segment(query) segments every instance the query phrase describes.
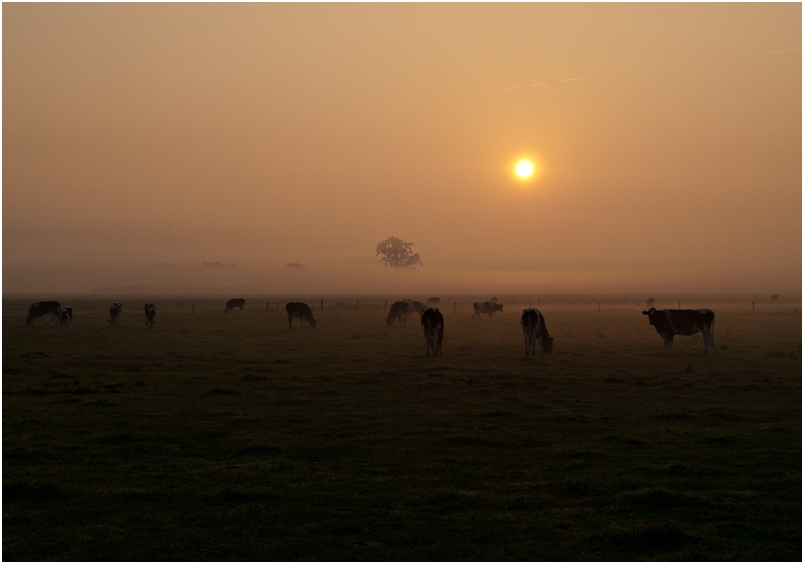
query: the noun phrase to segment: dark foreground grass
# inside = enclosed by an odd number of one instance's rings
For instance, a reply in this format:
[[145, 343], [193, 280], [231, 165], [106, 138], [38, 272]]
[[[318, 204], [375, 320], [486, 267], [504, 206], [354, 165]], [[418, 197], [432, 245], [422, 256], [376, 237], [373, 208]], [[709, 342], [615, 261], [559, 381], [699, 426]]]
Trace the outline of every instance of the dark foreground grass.
[[761, 560], [801, 560], [801, 315], [792, 311], [750, 316], [750, 307], [723, 304], [716, 308], [719, 357], [701, 357], [701, 336], [678, 339], [674, 356], [662, 356], [661, 340], [635, 304], [597, 313], [597, 308], [544, 303], [541, 308], [556, 339], [555, 354], [525, 358], [515, 303], [490, 322], [471, 324], [469, 311], [447, 312], [443, 358], [427, 358], [417, 321], [388, 330], [379, 306], [361, 300], [361, 309], [329, 307], [320, 317], [317, 332], [306, 326], [289, 331], [280, 312], [256, 308], [223, 315], [222, 302], [196, 303], [163, 300], [154, 331], [146, 331], [141, 306], [124, 309], [121, 327], [111, 329], [105, 321], [109, 303], [73, 300], [76, 314], [72, 336], [44, 324], [24, 327], [25, 303], [5, 299], [3, 321], [3, 560]]

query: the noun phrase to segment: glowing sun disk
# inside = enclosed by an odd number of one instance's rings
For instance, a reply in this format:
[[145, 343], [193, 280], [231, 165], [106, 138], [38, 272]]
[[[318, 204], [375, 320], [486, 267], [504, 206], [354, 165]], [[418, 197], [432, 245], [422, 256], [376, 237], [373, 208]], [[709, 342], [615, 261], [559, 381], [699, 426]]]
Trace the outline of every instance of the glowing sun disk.
[[516, 164], [515, 169], [516, 174], [521, 178], [528, 178], [532, 175], [534, 171], [534, 167], [532, 163], [526, 160], [522, 160]]

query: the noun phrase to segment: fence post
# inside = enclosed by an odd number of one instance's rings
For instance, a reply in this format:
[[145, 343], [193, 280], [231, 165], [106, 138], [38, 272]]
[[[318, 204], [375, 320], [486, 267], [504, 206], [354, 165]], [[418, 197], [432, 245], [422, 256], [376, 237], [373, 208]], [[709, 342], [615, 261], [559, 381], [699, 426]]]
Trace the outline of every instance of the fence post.
[[388, 312], [387, 311], [387, 299], [384, 304], [384, 313]]
[[598, 306], [599, 314], [601, 313], [601, 308], [599, 300], [598, 302]]
[[281, 302], [277, 301], [277, 308], [275, 309], [279, 310], [279, 307], [280, 303]]
[[356, 300], [356, 309], [359, 309], [359, 300]]
[[324, 309], [323, 306], [323, 299], [320, 299], [320, 310], [322, 313]]
[[456, 313], [457, 305], [457, 301], [455, 302], [453, 302], [454, 308], [454, 312], [453, 310], [454, 315]]
[[266, 301], [266, 310], [268, 311], [270, 308], [270, 301]]
[[678, 303], [678, 309], [682, 309], [680, 307], [680, 302], [681, 304], [680, 300]]
[[755, 314], [755, 303], [756, 302], [752, 301], [752, 314]]
[[194, 303], [192, 303], [192, 312], [194, 315]]

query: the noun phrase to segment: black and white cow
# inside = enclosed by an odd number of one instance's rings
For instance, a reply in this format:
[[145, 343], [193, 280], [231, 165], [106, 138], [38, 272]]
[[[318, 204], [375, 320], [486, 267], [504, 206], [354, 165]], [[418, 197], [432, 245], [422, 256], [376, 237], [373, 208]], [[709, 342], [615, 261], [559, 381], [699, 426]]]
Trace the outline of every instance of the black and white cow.
[[238, 307], [240, 311], [243, 311], [244, 306], [245, 302], [245, 299], [240, 298], [238, 299], [230, 299], [227, 303], [225, 309], [225, 313], [229, 312]]
[[704, 340], [704, 356], [710, 343], [716, 355], [717, 353], [713, 336], [715, 315], [711, 309], [688, 310], [671, 309], [659, 310], [651, 308], [647, 311], [642, 311], [643, 315], [647, 315], [651, 326], [652, 324], [664, 340], [664, 347], [665, 353], [669, 347], [672, 353], [673, 341], [675, 335], [691, 336], [701, 332]]
[[427, 347], [427, 356], [430, 356], [431, 348], [434, 356], [442, 355], [442, 345], [444, 330], [444, 319], [438, 308], [428, 307], [422, 311], [421, 318], [421, 324], [423, 328], [424, 337]]
[[528, 308], [523, 310], [521, 320], [521, 326], [523, 331], [527, 357], [531, 353], [535, 355], [537, 340], [539, 344], [541, 352], [551, 353], [554, 339], [550, 335], [545, 323], [544, 318], [540, 311], [534, 308]]
[[503, 312], [503, 305], [493, 302], [489, 301], [480, 303], [478, 302], [473, 303], [474, 313], [472, 319], [473, 320], [476, 318], [480, 319], [480, 314], [486, 313], [489, 315], [489, 319], [491, 320], [495, 312]]
[[154, 322], [156, 311], [155, 305], [152, 301], [144, 305], [144, 310], [146, 318], [146, 326], [149, 328], [153, 328], [155, 321]]
[[392, 326], [395, 321], [399, 319], [403, 321], [403, 325], [406, 325], [407, 316], [409, 311], [409, 304], [405, 301], [397, 301], [392, 304], [386, 320], [388, 326]]
[[28, 326], [35, 320], [49, 314], [51, 315], [51, 323], [56, 313], [61, 307], [60, 303], [56, 301], [44, 301], [31, 304], [29, 308], [29, 312], [26, 318], [26, 326]]
[[64, 330], [66, 328], [71, 334], [72, 311], [72, 307], [67, 307], [63, 308], [59, 308], [55, 314], [58, 321], [60, 330]]
[[110, 315], [110, 319], [108, 320], [112, 326], [116, 325], [119, 321], [122, 310], [122, 303], [116, 300], [111, 306], [109, 310]]
[[292, 328], [292, 318], [299, 318], [301, 322], [305, 321], [309, 322], [312, 328], [316, 329], [317, 322], [313, 317], [312, 310], [306, 303], [296, 302], [290, 302], [286, 305], [286, 309], [288, 317], [289, 328]]

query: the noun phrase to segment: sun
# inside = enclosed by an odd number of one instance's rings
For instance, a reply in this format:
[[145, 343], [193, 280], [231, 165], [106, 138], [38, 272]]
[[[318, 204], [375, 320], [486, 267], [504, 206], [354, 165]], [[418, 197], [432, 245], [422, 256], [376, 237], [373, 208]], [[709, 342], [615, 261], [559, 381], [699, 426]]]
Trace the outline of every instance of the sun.
[[517, 176], [523, 179], [528, 179], [533, 175], [534, 171], [534, 165], [530, 161], [526, 160], [521, 160], [515, 165], [514, 169]]

